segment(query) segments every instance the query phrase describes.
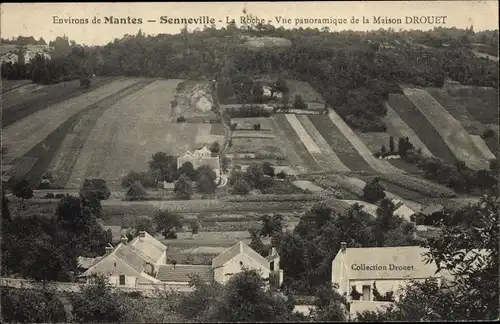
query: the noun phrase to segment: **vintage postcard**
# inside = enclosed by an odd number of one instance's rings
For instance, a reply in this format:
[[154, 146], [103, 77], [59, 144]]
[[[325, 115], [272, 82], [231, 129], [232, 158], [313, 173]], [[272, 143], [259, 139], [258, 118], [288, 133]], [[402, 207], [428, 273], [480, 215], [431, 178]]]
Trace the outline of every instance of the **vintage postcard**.
[[498, 1], [376, 1], [56, 3], [4, 3], [0, 8], [2, 222], [1, 227], [1, 295], [0, 320], [4, 322], [116, 322], [125, 323], [221, 322], [478, 321], [499, 318], [499, 68]]

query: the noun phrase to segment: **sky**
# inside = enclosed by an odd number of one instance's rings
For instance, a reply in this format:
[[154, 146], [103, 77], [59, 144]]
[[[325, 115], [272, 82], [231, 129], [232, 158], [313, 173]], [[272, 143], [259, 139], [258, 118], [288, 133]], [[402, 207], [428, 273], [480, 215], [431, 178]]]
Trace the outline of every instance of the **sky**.
[[[58, 36], [65, 35], [80, 44], [93, 45], [102, 45], [128, 34], [136, 34], [140, 28], [144, 33], [155, 35], [164, 33], [174, 34], [179, 32], [184, 24], [160, 24], [160, 17], [184, 18], [204, 16], [215, 19], [218, 27], [225, 24], [227, 19], [233, 19], [240, 26], [240, 16], [245, 16], [242, 9], [246, 8], [248, 14], [270, 22], [276, 27], [292, 28], [304, 27], [321, 28], [327, 26], [331, 31], [342, 30], [371, 30], [383, 28], [428, 30], [437, 27], [446, 27], [467, 28], [473, 25], [475, 31], [498, 29], [498, 0], [469, 0], [467, 1], [371, 1], [367, 2], [355, 1], [315, 2], [311, 1], [299, 2], [229, 2], [149, 3], [145, 2], [137, 3], [7, 3], [1, 4], [1, 24], [0, 34], [2, 38], [10, 38], [20, 36], [33, 36], [37, 39], [42, 37], [48, 42]], [[123, 18], [142, 18], [142, 24], [94, 24], [91, 22], [95, 16], [103, 21], [108, 16]], [[447, 16], [438, 23], [408, 23], [406, 16], [439, 16]], [[401, 23], [391, 24], [376, 24], [373, 20], [374, 15], [396, 19], [401, 19]], [[88, 19], [88, 24], [54, 23], [54, 15], [59, 19]], [[319, 23], [311, 24], [297, 19], [311, 19], [332, 19], [327, 23]], [[277, 17], [291, 19], [291, 23], [278, 23]], [[203, 24], [189, 24], [187, 29], [203, 28]], [[352, 17], [359, 19], [359, 23], [351, 23]], [[363, 16], [370, 21], [362, 23]], [[147, 22], [153, 19], [157, 22]]]

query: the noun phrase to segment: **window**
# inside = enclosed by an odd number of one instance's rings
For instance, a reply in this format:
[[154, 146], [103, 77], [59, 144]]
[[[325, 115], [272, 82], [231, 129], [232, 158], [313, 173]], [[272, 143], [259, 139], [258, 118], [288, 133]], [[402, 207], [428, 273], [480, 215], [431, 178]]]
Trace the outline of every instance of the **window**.
[[270, 264], [270, 271], [274, 271], [274, 261], [271, 261]]
[[371, 286], [369, 285], [363, 285], [362, 291], [363, 293], [363, 301], [369, 301], [371, 300], [370, 289], [371, 291]]
[[125, 285], [125, 275], [120, 275], [119, 278], [119, 284], [121, 285]]

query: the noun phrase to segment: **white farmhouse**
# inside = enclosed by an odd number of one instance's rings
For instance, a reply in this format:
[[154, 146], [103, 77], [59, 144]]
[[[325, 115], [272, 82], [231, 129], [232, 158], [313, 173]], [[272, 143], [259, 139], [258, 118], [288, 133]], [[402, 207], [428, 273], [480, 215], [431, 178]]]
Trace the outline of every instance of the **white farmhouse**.
[[182, 165], [186, 162], [191, 162], [195, 169], [203, 165], [207, 165], [211, 167], [217, 174], [220, 169], [220, 164], [218, 156], [212, 157], [212, 152], [205, 146], [200, 149], [193, 152], [187, 151], [183, 154], [177, 159], [177, 168], [181, 168]]

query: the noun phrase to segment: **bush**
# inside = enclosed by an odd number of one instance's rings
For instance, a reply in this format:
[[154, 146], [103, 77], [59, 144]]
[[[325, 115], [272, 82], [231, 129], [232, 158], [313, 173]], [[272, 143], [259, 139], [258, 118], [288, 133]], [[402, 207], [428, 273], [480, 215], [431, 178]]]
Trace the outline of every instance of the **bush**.
[[181, 117], [178, 117], [176, 121], [178, 122], [176, 123], [182, 123], [186, 121], [186, 118], [183, 116], [179, 116]]
[[385, 190], [381, 184], [380, 185], [379, 180], [380, 179], [376, 178], [366, 184], [365, 188], [363, 190], [363, 196], [366, 201], [372, 203], [374, 203], [381, 200], [385, 198], [386, 194], [385, 195]]
[[50, 199], [51, 198], [55, 198], [55, 195], [52, 193], [48, 193], [43, 197]]
[[287, 175], [285, 171], [280, 171], [280, 172], [276, 174], [276, 177], [280, 179], [286, 179], [287, 177]]
[[307, 104], [304, 102], [300, 94], [296, 94], [295, 97], [293, 107], [296, 109], [304, 110], [308, 108]]
[[323, 197], [313, 194], [281, 194], [283, 195], [277, 194], [257, 194], [259, 195], [241, 196], [227, 196], [221, 199], [224, 201], [235, 202], [248, 202], [257, 201], [255, 202], [264, 201], [280, 202], [287, 201], [322, 201]]
[[238, 125], [238, 123], [233, 123], [230, 125], [230, 129], [234, 131], [234, 129], [235, 131]]
[[495, 133], [493, 129], [488, 129], [484, 131], [481, 137], [484, 139], [486, 138], [490, 138], [495, 136]]
[[239, 195], [247, 195], [250, 191], [250, 186], [247, 181], [246, 181], [243, 179], [238, 179], [234, 184], [233, 189], [233, 193]]

